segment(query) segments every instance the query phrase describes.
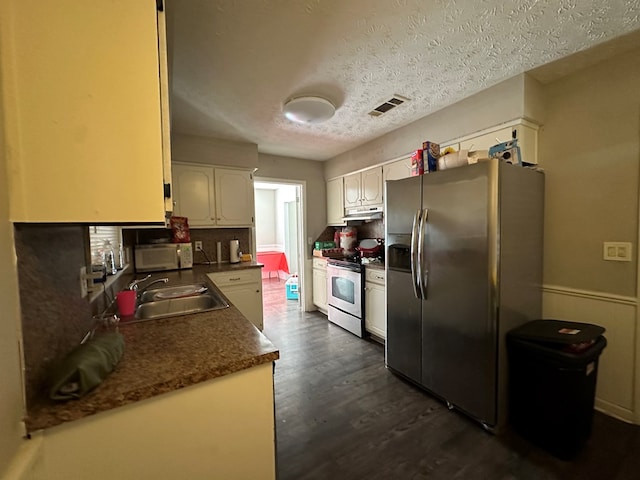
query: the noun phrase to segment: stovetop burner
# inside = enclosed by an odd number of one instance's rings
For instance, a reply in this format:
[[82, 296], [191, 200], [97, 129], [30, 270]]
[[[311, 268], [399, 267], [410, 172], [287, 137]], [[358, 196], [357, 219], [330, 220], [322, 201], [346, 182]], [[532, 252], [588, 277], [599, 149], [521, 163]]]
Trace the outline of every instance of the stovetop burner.
[[335, 265], [341, 266], [345, 266], [349, 267], [354, 270], [358, 270], [362, 268], [361, 265], [370, 264], [383, 264], [382, 257], [363, 257], [358, 253], [353, 254], [349, 255], [339, 258], [332, 258], [328, 260], [328, 263]]
[[344, 267], [355, 271], [359, 271], [362, 269], [360, 255], [350, 255], [345, 257], [337, 258], [331, 258], [327, 260], [327, 263], [333, 265]]

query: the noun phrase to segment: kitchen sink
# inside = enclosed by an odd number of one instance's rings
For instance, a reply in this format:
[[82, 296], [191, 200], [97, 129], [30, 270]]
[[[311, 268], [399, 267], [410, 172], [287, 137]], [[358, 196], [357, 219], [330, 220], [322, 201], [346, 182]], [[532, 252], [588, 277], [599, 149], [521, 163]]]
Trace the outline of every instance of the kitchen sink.
[[205, 293], [210, 293], [210, 287], [203, 283], [197, 283], [193, 284], [161, 287], [144, 291], [141, 295], [138, 301], [140, 304], [149, 302], [186, 297], [196, 296]]
[[205, 284], [193, 284], [160, 288], [143, 292], [140, 298], [134, 318], [127, 323], [184, 315], [228, 308], [230, 306], [223, 297], [211, 287]]

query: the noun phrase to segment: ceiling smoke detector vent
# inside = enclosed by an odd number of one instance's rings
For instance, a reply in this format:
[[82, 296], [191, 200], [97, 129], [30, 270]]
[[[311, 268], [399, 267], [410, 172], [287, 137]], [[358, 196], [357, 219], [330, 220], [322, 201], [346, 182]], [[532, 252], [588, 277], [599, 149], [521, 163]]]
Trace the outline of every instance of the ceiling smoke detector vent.
[[387, 112], [410, 100], [405, 97], [395, 94], [392, 98], [384, 102], [376, 107], [368, 113], [370, 116], [377, 117], [382, 115]]

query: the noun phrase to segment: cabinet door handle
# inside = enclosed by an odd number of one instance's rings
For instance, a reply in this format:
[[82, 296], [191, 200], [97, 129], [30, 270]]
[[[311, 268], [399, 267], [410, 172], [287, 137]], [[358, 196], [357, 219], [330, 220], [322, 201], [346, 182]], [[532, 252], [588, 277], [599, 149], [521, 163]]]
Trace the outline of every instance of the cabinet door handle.
[[242, 279], [239, 277], [235, 278], [231, 278], [228, 280], [233, 281], [238, 281]]

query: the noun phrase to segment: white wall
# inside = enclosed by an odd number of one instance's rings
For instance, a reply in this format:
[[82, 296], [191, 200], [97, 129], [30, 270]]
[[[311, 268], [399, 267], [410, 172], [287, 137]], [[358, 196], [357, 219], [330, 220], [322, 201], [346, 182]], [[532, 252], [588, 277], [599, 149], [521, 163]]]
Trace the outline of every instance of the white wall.
[[275, 204], [276, 218], [276, 227], [277, 243], [284, 248], [285, 242], [285, 202], [295, 201], [295, 194], [296, 188], [293, 186], [285, 186], [276, 190]]
[[[544, 299], [544, 313], [547, 317], [595, 323], [605, 327], [608, 344], [600, 359], [596, 404], [599, 409], [625, 420], [640, 423], [640, 332], [638, 326], [638, 210], [640, 159], [640, 49], [635, 49], [542, 85], [546, 119], [539, 136], [539, 162], [546, 172], [545, 220]], [[604, 241], [631, 242], [633, 249], [631, 262], [616, 262], [602, 260]]]
[[275, 190], [265, 189], [255, 189], [255, 217], [256, 247], [257, 251], [271, 250], [278, 244], [277, 234], [275, 199]]
[[324, 179], [324, 166], [323, 162], [300, 159], [263, 154], [259, 154], [259, 166], [254, 176], [268, 180], [272, 179], [279, 180], [283, 179], [304, 181], [306, 190], [305, 216], [307, 240], [312, 239], [306, 243], [305, 255], [310, 258], [312, 250], [312, 243], [322, 232], [326, 226], [326, 187]]
[[626, 296], [636, 296], [637, 262], [615, 262], [603, 260], [603, 241], [631, 242], [634, 246], [632, 258], [637, 259], [638, 213], [638, 183], [640, 169], [640, 48], [554, 81], [544, 86], [546, 121], [539, 134], [539, 163], [546, 171], [545, 249], [544, 283]]
[[256, 168], [258, 165], [258, 153], [256, 144], [234, 142], [207, 137], [180, 134], [174, 133], [171, 137], [171, 149], [172, 161], [177, 161], [192, 162], [213, 165], [218, 165], [248, 168]]

